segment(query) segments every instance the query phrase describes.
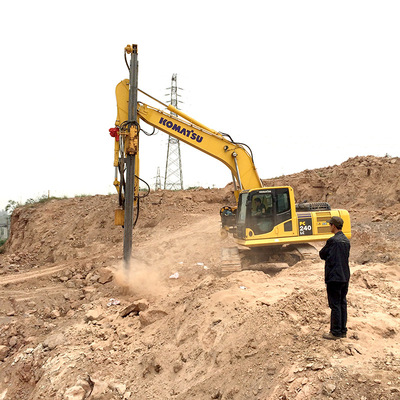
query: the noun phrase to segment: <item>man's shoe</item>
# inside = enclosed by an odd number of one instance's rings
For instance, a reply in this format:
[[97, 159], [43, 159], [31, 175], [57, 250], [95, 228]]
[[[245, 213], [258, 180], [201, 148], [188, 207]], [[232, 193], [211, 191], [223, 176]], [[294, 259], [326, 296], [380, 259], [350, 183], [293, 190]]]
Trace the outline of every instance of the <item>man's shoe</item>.
[[337, 340], [341, 338], [341, 337], [333, 335], [330, 331], [329, 333], [325, 333], [321, 336], [325, 339], [330, 340]]

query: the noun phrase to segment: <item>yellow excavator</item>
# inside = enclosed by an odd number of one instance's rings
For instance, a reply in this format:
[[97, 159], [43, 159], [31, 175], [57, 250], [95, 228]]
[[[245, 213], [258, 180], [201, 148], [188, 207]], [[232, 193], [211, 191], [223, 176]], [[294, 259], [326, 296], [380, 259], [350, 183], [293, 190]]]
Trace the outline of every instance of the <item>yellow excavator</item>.
[[[224, 207], [220, 210], [222, 231], [233, 233], [236, 243], [248, 248], [272, 246], [294, 245], [327, 240], [332, 235], [328, 221], [332, 216], [340, 216], [344, 221], [343, 231], [347, 237], [351, 238], [351, 225], [348, 211], [341, 209], [331, 209], [328, 203], [322, 202], [296, 204], [293, 190], [290, 186], [264, 187], [258, 175], [250, 148], [244, 144], [233, 141], [229, 135], [216, 131], [188, 116], [174, 106], [164, 104], [137, 88], [137, 90], [163, 106], [168, 111], [163, 111], [142, 102], [136, 102], [136, 120], [128, 129], [130, 96], [133, 79], [125, 79], [116, 86], [117, 116], [115, 127], [109, 131], [115, 139], [114, 165], [120, 170], [121, 161], [129, 152], [128, 148], [132, 145], [137, 148], [136, 154], [138, 155], [138, 138], [141, 121], [219, 160], [229, 168], [233, 176], [234, 192], [237, 205]], [[123, 203], [116, 215], [116, 223], [123, 226]], [[114, 183], [121, 194], [121, 185], [117, 178]], [[138, 197], [138, 184], [135, 184], [135, 201]], [[136, 171], [138, 171], [138, 156], [136, 161]]]

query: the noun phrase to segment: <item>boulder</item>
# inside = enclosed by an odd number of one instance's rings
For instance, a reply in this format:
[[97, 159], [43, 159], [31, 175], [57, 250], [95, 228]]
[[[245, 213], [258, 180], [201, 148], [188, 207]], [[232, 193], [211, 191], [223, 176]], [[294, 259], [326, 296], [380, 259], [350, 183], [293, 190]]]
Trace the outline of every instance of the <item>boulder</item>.
[[79, 385], [68, 388], [64, 394], [64, 400], [84, 400], [86, 397], [86, 393], [85, 389], [81, 386], [77, 386]]
[[155, 310], [149, 310], [141, 312], [140, 312], [139, 316], [139, 320], [142, 327], [148, 326], [149, 325], [153, 323], [166, 316], [167, 314], [165, 311], [161, 310], [153, 309]]
[[0, 345], [0, 361], [4, 361], [4, 359], [8, 356], [9, 352], [9, 350], [10, 350], [8, 346]]
[[101, 268], [99, 271], [99, 275], [98, 282], [102, 284], [105, 284], [112, 281], [113, 279], [113, 275], [112, 271], [107, 268]]
[[85, 321], [87, 322], [92, 321], [98, 321], [104, 318], [103, 311], [99, 308], [95, 308], [97, 309], [90, 310], [86, 313], [85, 317]]
[[144, 311], [148, 309], [149, 305], [148, 301], [144, 299], [143, 299], [136, 301], [131, 304], [123, 309], [120, 313], [120, 317], [125, 317], [130, 314], [139, 315], [139, 313]]

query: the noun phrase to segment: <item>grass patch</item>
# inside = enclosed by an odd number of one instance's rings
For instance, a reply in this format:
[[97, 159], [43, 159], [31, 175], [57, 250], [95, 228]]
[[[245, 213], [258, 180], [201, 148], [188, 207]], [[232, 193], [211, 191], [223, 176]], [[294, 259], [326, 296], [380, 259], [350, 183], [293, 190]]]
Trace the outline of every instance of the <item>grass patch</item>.
[[24, 205], [34, 205], [39, 203], [45, 203], [52, 200], [60, 200], [69, 198], [66, 196], [62, 197], [48, 196], [44, 195], [35, 199], [31, 198], [27, 200], [26, 201]]

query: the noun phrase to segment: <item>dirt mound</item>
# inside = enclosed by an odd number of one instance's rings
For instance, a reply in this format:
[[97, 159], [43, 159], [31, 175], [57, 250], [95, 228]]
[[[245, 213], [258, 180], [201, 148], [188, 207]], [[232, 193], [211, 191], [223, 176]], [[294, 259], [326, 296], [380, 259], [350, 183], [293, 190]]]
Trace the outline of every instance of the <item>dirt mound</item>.
[[12, 235], [0, 260], [0, 399], [92, 399], [296, 399], [398, 399], [400, 395], [399, 306], [400, 293], [399, 244], [397, 229], [399, 185], [397, 179], [400, 162], [396, 158], [356, 157], [340, 165], [265, 181], [267, 185], [291, 184], [298, 200], [329, 201], [332, 206], [350, 209], [353, 227], [351, 259], [352, 277], [349, 298], [349, 337], [335, 342], [322, 341], [321, 336], [328, 326], [329, 316], [323, 280], [323, 263], [319, 260], [302, 261], [289, 268], [268, 272], [244, 271], [225, 276], [220, 275], [220, 248], [231, 244], [230, 239], [219, 239], [219, 208], [235, 202], [230, 188], [154, 192], [140, 201], [140, 216], [134, 232], [133, 267], [129, 274], [121, 268], [123, 230], [113, 225], [113, 211], [117, 204], [117, 196], [98, 196], [59, 200], [16, 209], [12, 219]]
[[377, 210], [396, 209], [398, 218], [400, 210], [399, 206], [400, 198], [400, 183], [398, 177], [400, 173], [400, 158], [386, 157], [381, 158], [372, 156], [351, 158], [341, 165], [312, 170], [308, 170], [295, 174], [263, 181], [266, 186], [291, 185], [294, 189], [297, 201], [327, 201], [336, 208]]
[[[116, 196], [95, 196], [56, 200], [52, 200], [43, 204], [36, 204], [15, 209], [11, 221], [12, 229], [10, 238], [6, 244], [6, 251], [17, 256], [11, 260], [21, 264], [29, 263], [29, 267], [42, 263], [54, 263], [83, 260], [88, 256], [92, 259], [114, 257], [116, 252], [121, 249], [123, 238], [123, 231], [120, 227], [114, 226], [114, 209], [118, 207], [118, 200]], [[203, 214], [218, 214], [220, 208], [228, 202], [232, 203], [235, 199], [228, 189], [199, 189], [173, 192], [167, 191], [152, 192], [151, 195], [140, 200], [138, 221], [134, 234], [134, 240], [138, 243], [164, 229], [169, 231], [176, 230], [191, 223]]]

